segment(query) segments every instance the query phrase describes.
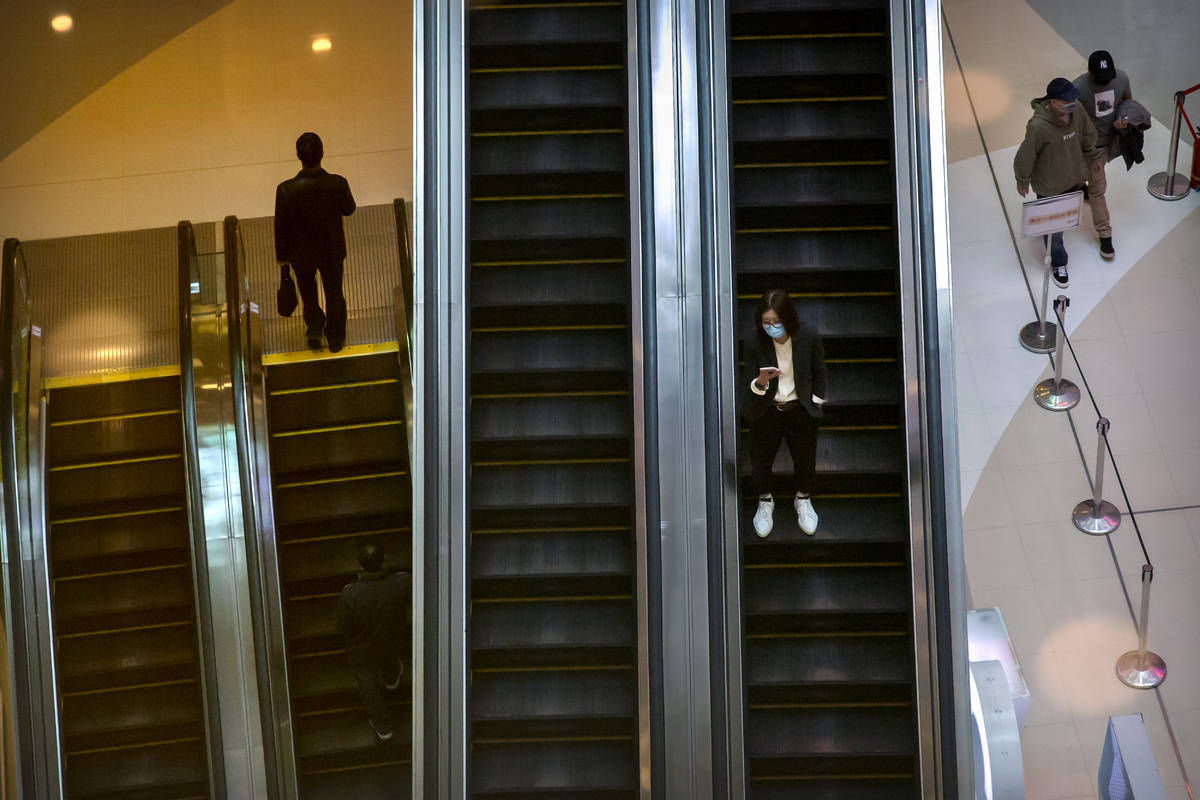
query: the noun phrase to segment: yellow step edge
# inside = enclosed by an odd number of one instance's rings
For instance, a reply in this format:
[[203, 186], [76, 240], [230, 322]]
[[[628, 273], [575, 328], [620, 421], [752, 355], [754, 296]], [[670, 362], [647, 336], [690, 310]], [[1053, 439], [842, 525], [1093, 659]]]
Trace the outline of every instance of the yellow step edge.
[[141, 463], [182, 459], [182, 453], [174, 453], [172, 454], [127, 458], [68, 465], [50, 467], [48, 472], [62, 472]]
[[832, 167], [855, 166], [878, 166], [891, 164], [888, 160], [845, 160], [841, 161], [776, 162], [734, 164], [734, 169], [763, 169], [786, 168]]
[[531, 136], [582, 135], [619, 134], [623, 134], [627, 131], [622, 128], [597, 128], [593, 129], [561, 129], [496, 131], [472, 133], [472, 138], [497, 138]]
[[147, 516], [161, 514], [176, 513], [184, 510], [183, 506], [173, 506], [171, 507], [162, 507], [133, 511], [125, 511], [102, 514], [63, 518], [51, 521], [50, 525], [62, 525], [128, 517]]
[[148, 688], [176, 685], [182, 685], [196, 683], [195, 677], [168, 681], [151, 682], [99, 689], [70, 692], [62, 692], [63, 698], [70, 697], [92, 696], [102, 694], [109, 694]]
[[785, 34], [741, 35], [729, 37], [734, 41], [783, 40], [812, 39], [868, 38], [882, 38], [885, 34], [881, 32], [832, 32], [827, 33]]
[[508, 196], [489, 196], [473, 197], [472, 202], [484, 203], [489, 202], [515, 202], [549, 200], [613, 199], [622, 199], [627, 196], [623, 193], [581, 193], [577, 194], [516, 195]]
[[295, 488], [308, 486], [325, 485], [383, 478], [404, 476], [408, 474], [407, 470], [392, 471], [362, 475], [343, 476], [335, 478], [327, 478], [302, 481], [280, 483], [275, 485], [275, 489]]
[[571, 65], [524, 67], [510, 67], [478, 68], [469, 70], [471, 74], [525, 73], [530, 72], [594, 71], [608, 71], [624, 69], [624, 64], [602, 65]]
[[53, 579], [55, 584], [65, 582], [85, 580], [122, 575], [126, 575], [179, 569], [188, 567], [188, 562], [178, 563], [108, 571], [63, 577]]
[[180, 414], [180, 408], [171, 409], [98, 416], [52, 422], [49, 427], [54, 428], [113, 421], [145, 418], [172, 415], [176, 416]]
[[632, 741], [632, 735], [613, 734], [613, 735], [576, 736], [564, 737], [513, 737], [473, 738], [473, 744], [478, 745], [521, 743], [531, 744], [536, 743], [577, 742], [605, 742]]
[[202, 737], [184, 737], [181, 738], [129, 744], [79, 750], [66, 752], [67, 757], [93, 754], [98, 753], [137, 749], [145, 749], [189, 742], [200, 742]]
[[262, 360], [264, 366], [274, 366], [284, 364], [291, 364], [361, 356], [381, 353], [398, 352], [400, 347], [396, 341], [379, 343], [363, 344], [347, 346], [337, 353], [332, 353], [327, 350], [318, 351], [302, 350], [280, 353], [264, 354]]
[[307, 435], [314, 435], [344, 431], [398, 426], [402, 424], [400, 420], [385, 420], [376, 422], [358, 423], [309, 429], [302, 429], [275, 433], [271, 434], [272, 438], [283, 438]]
[[470, 328], [472, 333], [524, 332], [545, 332], [599, 330], [622, 330], [627, 328], [627, 324], [621, 323], [606, 324], [555, 325], [539, 326], [499, 326], [477, 327]]
[[765, 228], [748, 228], [735, 230], [736, 234], [760, 234], [783, 233], [828, 232], [884, 231], [891, 230], [891, 225], [864, 225], [860, 226], [808, 226]]
[[893, 632], [885, 631], [874, 632], [864, 631], [847, 631], [843, 632], [785, 632], [750, 634], [746, 634], [746, 639], [785, 639], [830, 638], [879, 638], [902, 637], [909, 635], [906, 631], [897, 631]]
[[790, 703], [754, 703], [747, 706], [753, 710], [807, 709], [834, 708], [901, 708], [910, 707], [911, 703], [904, 701], [885, 701], [873, 702], [865, 701], [861, 702]]
[[344, 648], [321, 651], [290, 656], [293, 660], [308, 659], [312, 659], [324, 657], [340, 655], [346, 652]]
[[472, 599], [472, 604], [487, 604], [491, 605], [506, 604], [526, 604], [548, 602], [599, 602], [626, 601], [634, 599], [631, 594], [619, 594], [615, 595], [578, 595], [513, 597]]
[[901, 426], [897, 424], [880, 424], [878, 425], [847, 425], [821, 426], [820, 430], [827, 431], [871, 431], [900, 430]]
[[552, 459], [512, 460], [476, 461], [471, 462], [471, 467], [540, 466], [578, 464], [596, 464], [629, 463], [631, 458], [625, 457], [611, 457], [607, 458]]
[[629, 259], [621, 258], [595, 258], [587, 259], [581, 258], [579, 259], [558, 259], [491, 261], [477, 261], [471, 262], [471, 267], [533, 266], [546, 266], [592, 264], [627, 264]]
[[411, 533], [411, 526], [377, 529], [366, 531], [334, 534], [287, 540], [280, 543], [284, 546], [288, 546], [323, 541], [331, 541], [349, 538], [371, 537], [396, 533]]
[[860, 96], [841, 96], [807, 97], [768, 98], [754, 99], [742, 99], [733, 101], [733, 105], [789, 104], [816, 103], [845, 102], [870, 102], [883, 101], [887, 99], [887, 95], [862, 95]]
[[590, 2], [573, 2], [555, 3], [551, 2], [539, 3], [523, 3], [507, 5], [497, 4], [474, 4], [470, 7], [470, 11], [481, 11], [540, 8], [574, 8], [597, 7], [617, 7], [622, 4], [617, 0], [594, 0]]
[[826, 364], [843, 364], [876, 363], [896, 363], [897, 359], [893, 357], [854, 358], [827, 358], [825, 361]]
[[124, 370], [114, 370], [82, 375], [43, 378], [43, 389], [48, 390], [112, 383], [120, 383], [138, 380], [166, 377], [177, 377], [181, 374], [178, 364], [163, 366]]
[[311, 600], [337, 598], [341, 596], [341, 591], [331, 592], [303, 595], [299, 595], [286, 598], [284, 602], [298, 602]]
[[632, 530], [631, 526], [566, 526], [523, 528], [503, 528], [471, 529], [472, 535], [510, 534], [567, 532], [571, 533], [598, 532], [628, 532]]
[[398, 766], [410, 764], [412, 760], [405, 758], [394, 759], [375, 761], [368, 763], [357, 763], [352, 765], [312, 770], [308, 770], [302, 771], [302, 775], [313, 775], [332, 774], [362, 770], [378, 767], [389, 766]]
[[628, 390], [586, 390], [582, 391], [530, 392], [496, 393], [471, 394], [471, 400], [500, 399], [548, 398], [561, 397], [626, 396], [630, 395]]
[[399, 378], [384, 378], [371, 380], [313, 386], [290, 389], [284, 389], [267, 392], [271, 396], [282, 396], [317, 392], [322, 391], [355, 388], [399, 383]]
[[631, 671], [636, 668], [631, 664], [619, 665], [547, 665], [519, 667], [506, 667], [472, 668], [472, 674], [496, 674], [542, 672], [571, 672], [594, 671]]
[[58, 641], [64, 640], [108, 635], [145, 630], [150, 630], [189, 626], [192, 622], [189, 620], [160, 623], [114, 628], [92, 631], [87, 631], [69, 634], [61, 634], [57, 636]]
[[[842, 291], [820, 292], [789, 292], [789, 296], [793, 298], [845, 297], [886, 297], [895, 295], [895, 290], [871, 290], [867, 291]], [[756, 293], [738, 293], [737, 300], [756, 300], [763, 295]]]
[[829, 773], [827, 774], [804, 774], [784, 775], [752, 776], [749, 780], [760, 782], [835, 780], [907, 780], [913, 777], [911, 773], [875, 773], [871, 774], [855, 773]]
[[756, 569], [794, 569], [817, 568], [851, 568], [874, 567], [901, 567], [906, 565], [904, 561], [868, 561], [846, 562], [786, 562], [746, 564], [743, 568], [747, 570]]

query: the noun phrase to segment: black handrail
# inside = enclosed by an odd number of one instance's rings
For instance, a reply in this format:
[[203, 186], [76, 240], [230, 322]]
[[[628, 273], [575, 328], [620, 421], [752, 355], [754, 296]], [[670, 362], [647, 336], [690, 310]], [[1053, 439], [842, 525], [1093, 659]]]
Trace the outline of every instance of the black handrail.
[[199, 460], [199, 444], [196, 418], [191, 313], [193, 279], [200, 280], [196, 268], [197, 253], [194, 230], [189, 220], [178, 222], [178, 303], [181, 410], [188, 517], [191, 536], [192, 566], [198, 644], [200, 651], [200, 685], [204, 709], [211, 797], [226, 798], [224, 755], [221, 742], [219, 696], [216, 690], [217, 673], [215, 665], [214, 640], [211, 617], [211, 600]]
[[[407, 333], [411, 343], [412, 327], [415, 323], [413, 314], [414, 310], [414, 270], [412, 258], [412, 247], [410, 229], [407, 211], [407, 202], [402, 198], [396, 198], [393, 202], [393, 207], [396, 223], [399, 262], [400, 266], [401, 286], [404, 294], [406, 318], [409, 326]], [[397, 340], [402, 333], [396, 330]]]
[[266, 584], [260, 548], [261, 527], [259, 513], [259, 504], [271, 502], [270, 498], [260, 498], [256, 483], [259, 471], [270, 467], [256, 462], [252, 434], [255, 425], [265, 424], [265, 420], [255, 420], [250, 408], [253, 401], [247, 379], [254, 354], [250, 346], [244, 271], [241, 234], [238, 217], [226, 216], [223, 225], [226, 299], [230, 366], [232, 378], [235, 437], [239, 465], [244, 539], [246, 550], [258, 695], [268, 797], [280, 797], [282, 758], [276, 736], [276, 704], [271, 679], [270, 648], [267, 640], [268, 618], [264, 596]]

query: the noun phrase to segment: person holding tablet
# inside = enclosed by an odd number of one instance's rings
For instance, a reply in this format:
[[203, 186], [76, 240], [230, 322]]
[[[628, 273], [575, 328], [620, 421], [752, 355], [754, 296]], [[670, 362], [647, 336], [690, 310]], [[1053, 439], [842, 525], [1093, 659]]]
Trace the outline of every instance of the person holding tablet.
[[758, 537], [767, 537], [773, 529], [774, 499], [772, 492], [772, 466], [782, 441], [786, 440], [793, 464], [795, 493], [793, 504], [801, 530], [809, 536], [815, 533], [819, 521], [810, 498], [815, 475], [817, 421], [822, 416], [826, 390], [826, 374], [822, 341], [817, 332], [800, 321], [793, 302], [785, 290], [776, 288], [766, 292], [759, 301], [756, 310], [756, 345], [747, 365], [755, 371], [746, 405], [746, 415], [749, 425], [753, 488], [758, 498], [758, 508], [752, 522]]

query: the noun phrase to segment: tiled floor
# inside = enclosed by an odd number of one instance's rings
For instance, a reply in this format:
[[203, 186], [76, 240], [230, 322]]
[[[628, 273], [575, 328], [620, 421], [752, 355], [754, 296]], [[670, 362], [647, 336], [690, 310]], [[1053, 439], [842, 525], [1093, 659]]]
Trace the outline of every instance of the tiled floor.
[[[1022, 261], [1035, 297], [1041, 290], [1041, 245], [1019, 240], [1015, 251], [1007, 218], [1019, 220], [1020, 199], [1013, 185], [1012, 158], [1030, 113], [1028, 102], [1055, 76], [1074, 77], [1085, 69], [1087, 52], [1078, 53], [1023, 0], [944, 0], [944, 12], [962, 67], [961, 74], [948, 38], [944, 36], [960, 459], [969, 586], [975, 607], [998, 606], [1003, 611], [1032, 693], [1032, 706], [1021, 738], [1029, 800], [1080, 800], [1097, 797], [1097, 772], [1108, 715], [1142, 712], [1170, 800], [1189, 799], [1175, 746], [1194, 785], [1200, 772], [1200, 368], [1200, 194], [1172, 204], [1153, 199], [1144, 189], [1147, 177], [1163, 167], [1169, 137], [1161, 120], [1147, 133], [1147, 162], [1127, 174], [1119, 162], [1109, 165], [1109, 193], [1118, 259], [1105, 263], [1098, 256], [1090, 223], [1067, 235], [1071, 274], [1067, 330], [1090, 391], [1070, 414], [1049, 413], [1032, 404], [1031, 386], [1051, 374], [1048, 357], [1030, 354], [1017, 345], [1017, 330], [1035, 317]], [[1093, 400], [1112, 425], [1109, 438], [1125, 493], [1108, 464], [1104, 495], [1126, 512], [1131, 504], [1154, 571], [1150, 645], [1168, 661], [1168, 679], [1158, 692], [1131, 691], [1114, 678], [1114, 660], [1138, 641], [1134, 620], [1144, 555], [1131, 517], [1110, 538], [1083, 536], [1069, 521], [1075, 503], [1090, 496], [1096, 441]], [[1121, 44], [1132, 61], [1153, 50], [1154, 42], [1131, 36]], [[1080, 370], [1068, 356], [1063, 374], [1083, 386]], [[1190, 164], [1190, 150], [1180, 147], [1179, 164]]]

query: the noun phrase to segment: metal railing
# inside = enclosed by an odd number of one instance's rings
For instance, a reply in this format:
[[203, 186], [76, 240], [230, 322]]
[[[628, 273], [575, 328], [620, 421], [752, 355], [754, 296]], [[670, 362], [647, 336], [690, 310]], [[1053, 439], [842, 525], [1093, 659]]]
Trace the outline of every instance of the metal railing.
[[[1173, 118], [1166, 170], [1153, 175], [1148, 181], [1147, 188], [1150, 194], [1157, 198], [1165, 200], [1178, 200], [1186, 196], [1192, 188], [1200, 188], [1200, 130], [1193, 125], [1184, 107], [1186, 96], [1200, 90], [1200, 83], [1195, 86], [1175, 93]], [[1178, 174], [1176, 167], [1181, 124], [1181, 120], [1186, 121], [1193, 141], [1193, 157], [1190, 176], [1186, 178]]]

